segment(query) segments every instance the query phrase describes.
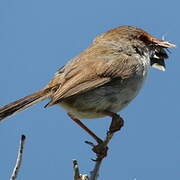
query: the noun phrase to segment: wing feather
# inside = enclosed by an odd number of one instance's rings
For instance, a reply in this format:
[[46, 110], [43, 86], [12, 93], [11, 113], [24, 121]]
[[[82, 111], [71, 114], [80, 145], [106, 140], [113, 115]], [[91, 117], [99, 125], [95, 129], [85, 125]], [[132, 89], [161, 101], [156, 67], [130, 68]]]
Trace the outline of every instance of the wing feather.
[[136, 64], [134, 63], [128, 63], [131, 62], [136, 62], [134, 61], [129, 61], [128, 56], [121, 56], [121, 58], [116, 60], [98, 59], [91, 59], [93, 60], [88, 59], [84, 59], [82, 63], [78, 61], [69, 64], [69, 67], [63, 67], [65, 68], [64, 73], [60, 74], [61, 78], [57, 77], [58, 78], [62, 80], [61, 84], [51, 98], [52, 100], [44, 107], [47, 107], [57, 103], [61, 101], [65, 98], [82, 93], [86, 92], [93, 89], [103, 85], [109, 82], [114, 78], [119, 78], [123, 79], [127, 78], [131, 75], [132, 75], [135, 70]]

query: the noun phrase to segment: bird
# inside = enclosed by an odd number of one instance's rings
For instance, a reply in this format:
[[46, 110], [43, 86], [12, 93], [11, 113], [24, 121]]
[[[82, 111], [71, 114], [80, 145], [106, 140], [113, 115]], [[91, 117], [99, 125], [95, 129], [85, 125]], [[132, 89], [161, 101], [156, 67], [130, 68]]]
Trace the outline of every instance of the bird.
[[[41, 101], [49, 98], [50, 99], [49, 103], [45, 105], [45, 108], [57, 104], [64, 108], [70, 117], [92, 136], [98, 141], [100, 141], [98, 137], [83, 124], [80, 119], [94, 119], [109, 116], [113, 119], [122, 119], [117, 113], [121, 111], [124, 108], [136, 97], [143, 85], [147, 76], [149, 68], [152, 67], [162, 71], [166, 70], [165, 61], [168, 57], [167, 49], [177, 47], [168, 41], [157, 39], [142, 29], [134, 26], [121, 26], [112, 29], [96, 37], [88, 48], [75, 57], [69, 60], [67, 64], [60, 68], [50, 82], [42, 89], [32, 94], [11, 103], [0, 108], [0, 121], [25, 109]], [[117, 131], [115, 126], [111, 127], [112, 131]]]

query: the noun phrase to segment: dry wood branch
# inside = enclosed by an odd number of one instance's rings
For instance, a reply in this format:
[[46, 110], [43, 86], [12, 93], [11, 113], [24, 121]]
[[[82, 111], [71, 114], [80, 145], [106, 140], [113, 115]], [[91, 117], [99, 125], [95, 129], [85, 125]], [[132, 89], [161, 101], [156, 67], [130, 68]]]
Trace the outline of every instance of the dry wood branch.
[[18, 154], [15, 166], [12, 174], [10, 180], [16, 180], [18, 174], [21, 166], [22, 159], [24, 147], [25, 139], [26, 139], [25, 135], [22, 135], [20, 141]]

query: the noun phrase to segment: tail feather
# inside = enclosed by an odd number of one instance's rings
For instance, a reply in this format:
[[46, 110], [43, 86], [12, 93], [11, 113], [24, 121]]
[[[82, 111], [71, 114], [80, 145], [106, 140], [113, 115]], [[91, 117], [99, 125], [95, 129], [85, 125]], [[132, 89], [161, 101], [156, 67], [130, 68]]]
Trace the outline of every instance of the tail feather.
[[0, 121], [1, 121], [6, 118], [10, 116], [27, 108], [45, 99], [49, 97], [51, 93], [51, 88], [46, 88], [48, 89], [44, 89], [34, 93], [30, 95], [13, 102], [9, 104], [4, 106], [5, 107], [0, 107]]

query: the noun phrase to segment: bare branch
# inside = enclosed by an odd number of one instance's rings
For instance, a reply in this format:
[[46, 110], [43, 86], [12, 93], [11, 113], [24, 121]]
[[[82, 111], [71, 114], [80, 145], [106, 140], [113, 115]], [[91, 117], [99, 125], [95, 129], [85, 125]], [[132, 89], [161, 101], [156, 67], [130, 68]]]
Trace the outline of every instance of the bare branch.
[[16, 180], [18, 174], [21, 166], [23, 152], [25, 140], [26, 139], [25, 135], [21, 135], [21, 137], [20, 141], [18, 154], [15, 166], [12, 174], [10, 180]]

